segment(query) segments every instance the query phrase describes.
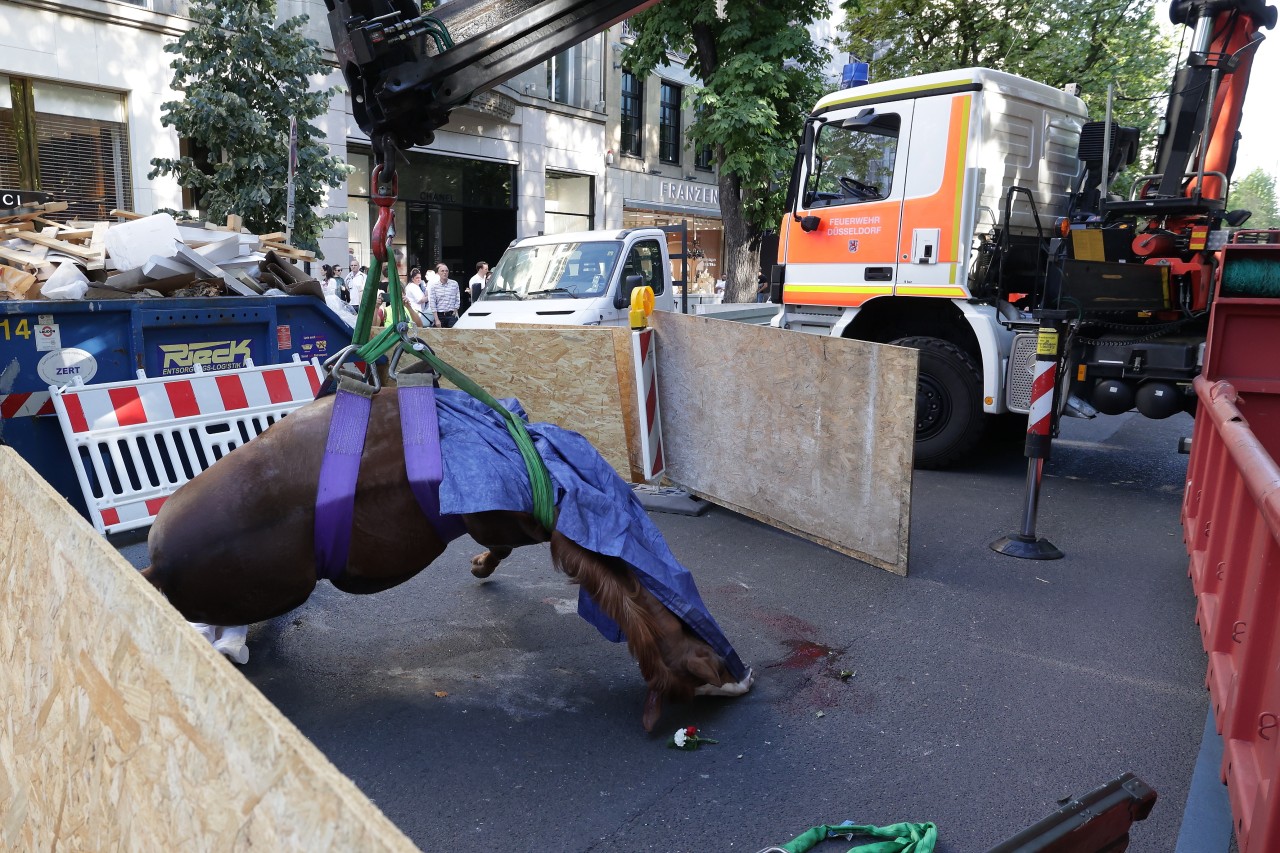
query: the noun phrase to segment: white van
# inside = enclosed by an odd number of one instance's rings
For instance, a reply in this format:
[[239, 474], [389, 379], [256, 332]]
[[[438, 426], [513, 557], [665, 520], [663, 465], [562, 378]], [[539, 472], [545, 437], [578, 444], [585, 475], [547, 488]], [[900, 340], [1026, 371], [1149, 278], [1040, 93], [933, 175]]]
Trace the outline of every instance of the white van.
[[646, 284], [654, 289], [656, 310], [675, 311], [667, 237], [661, 227], [618, 230], [575, 232], [514, 240], [493, 269], [485, 292], [459, 319], [454, 328], [493, 328], [499, 323], [628, 326], [631, 290]]

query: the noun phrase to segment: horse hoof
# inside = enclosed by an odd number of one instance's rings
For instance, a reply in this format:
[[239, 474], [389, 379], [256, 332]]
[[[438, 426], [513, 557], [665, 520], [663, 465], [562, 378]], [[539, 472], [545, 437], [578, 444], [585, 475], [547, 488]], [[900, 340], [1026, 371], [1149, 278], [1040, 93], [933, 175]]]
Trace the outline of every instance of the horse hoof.
[[479, 579], [489, 578], [497, 568], [498, 561], [492, 560], [490, 552], [486, 552], [471, 559], [471, 572], [473, 576]]

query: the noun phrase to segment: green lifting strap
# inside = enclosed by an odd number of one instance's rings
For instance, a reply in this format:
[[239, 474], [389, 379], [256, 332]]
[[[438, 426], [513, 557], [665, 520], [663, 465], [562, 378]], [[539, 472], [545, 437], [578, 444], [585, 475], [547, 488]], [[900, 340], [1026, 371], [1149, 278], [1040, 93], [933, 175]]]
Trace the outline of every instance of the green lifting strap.
[[856, 835], [869, 836], [880, 840], [851, 848], [847, 853], [934, 853], [937, 841], [937, 827], [931, 823], [914, 823], [904, 822], [882, 827], [867, 825], [854, 825], [847, 822], [840, 825], [824, 825], [815, 827], [776, 849], [790, 853], [805, 853], [826, 839], [842, 836], [850, 840]]
[[[530, 477], [534, 519], [549, 533], [555, 530], [554, 491], [549, 474], [528, 433], [523, 420], [505, 407], [467, 375], [445, 362], [425, 347], [419, 348], [409, 345], [403, 350], [426, 361], [439, 375], [501, 415], [525, 463]], [[359, 347], [358, 358], [370, 364], [404, 342], [401, 332], [408, 320], [403, 304], [402, 289], [395, 263], [388, 265], [388, 280], [387, 295], [389, 315], [387, 325], [377, 336], [370, 339], [383, 263], [375, 257], [371, 263], [353, 334], [353, 344]]]

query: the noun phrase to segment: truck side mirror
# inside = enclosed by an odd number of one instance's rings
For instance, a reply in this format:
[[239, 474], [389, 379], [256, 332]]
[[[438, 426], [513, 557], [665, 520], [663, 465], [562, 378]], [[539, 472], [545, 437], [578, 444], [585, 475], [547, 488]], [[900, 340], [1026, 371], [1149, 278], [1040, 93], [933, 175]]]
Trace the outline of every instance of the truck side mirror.
[[629, 275], [624, 278], [622, 286], [614, 298], [614, 307], [620, 310], [629, 308], [631, 301], [631, 294], [633, 290], [644, 285], [644, 278], [640, 275]]

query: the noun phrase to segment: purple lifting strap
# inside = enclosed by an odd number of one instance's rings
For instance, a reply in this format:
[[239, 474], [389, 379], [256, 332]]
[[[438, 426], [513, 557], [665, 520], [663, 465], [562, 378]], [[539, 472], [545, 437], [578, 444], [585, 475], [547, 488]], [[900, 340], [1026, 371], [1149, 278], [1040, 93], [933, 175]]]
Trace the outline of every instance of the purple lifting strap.
[[399, 377], [398, 394], [406, 470], [414, 494], [422, 511], [443, 541], [447, 543], [459, 538], [466, 530], [460, 515], [440, 515], [439, 490], [443, 477], [438, 420], [434, 390], [428, 377], [418, 378], [407, 373]]
[[335, 398], [317, 493], [314, 538], [317, 577], [332, 580], [340, 575], [347, 565], [353, 520], [356, 485], [371, 407], [371, 389], [364, 393], [367, 386], [345, 379], [340, 382]]

